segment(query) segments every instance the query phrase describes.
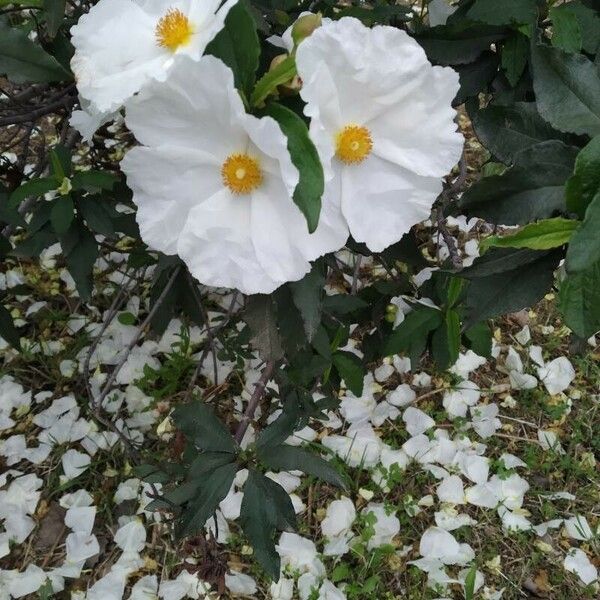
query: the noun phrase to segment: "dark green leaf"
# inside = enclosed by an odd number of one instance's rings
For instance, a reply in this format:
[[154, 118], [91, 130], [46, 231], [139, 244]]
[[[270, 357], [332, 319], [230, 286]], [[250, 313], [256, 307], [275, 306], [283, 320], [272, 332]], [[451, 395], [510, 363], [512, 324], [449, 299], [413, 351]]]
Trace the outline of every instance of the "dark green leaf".
[[320, 324], [322, 307], [321, 299], [323, 294], [323, 287], [325, 283], [325, 279], [320, 265], [317, 263], [313, 265], [311, 270], [301, 281], [289, 283], [294, 303], [299, 311], [302, 318], [307, 339], [311, 342]]
[[95, 232], [106, 236], [110, 236], [114, 235], [115, 231], [112, 220], [103, 205], [104, 200], [99, 197], [86, 197], [78, 201], [78, 209], [90, 228]]
[[58, 183], [62, 184], [64, 179], [70, 177], [73, 169], [72, 162], [72, 155], [71, 150], [63, 145], [60, 144], [53, 147], [50, 151], [50, 158], [52, 174]]
[[238, 449], [237, 445], [230, 433], [208, 405], [200, 401], [197, 401], [178, 406], [174, 411], [172, 417], [178, 429], [198, 448], [205, 451], [216, 452], [236, 453]]
[[188, 475], [188, 480], [193, 481], [197, 479], [203, 480], [207, 473], [211, 472], [218, 468], [233, 462], [236, 456], [228, 452], [203, 452], [191, 463]]
[[63, 245], [63, 250], [66, 255], [66, 261], [68, 269], [75, 282], [78, 293], [83, 300], [89, 300], [91, 296], [93, 287], [93, 266], [99, 255], [98, 246], [93, 234], [88, 230], [80, 227], [78, 240], [73, 249], [67, 253]]
[[566, 183], [566, 198], [567, 208], [571, 211], [575, 212], [580, 218], [584, 217], [587, 207], [594, 197], [600, 188], [600, 136], [596, 136], [579, 153], [576, 160], [574, 174]]
[[480, 110], [470, 112], [474, 129], [479, 139], [492, 154], [506, 164], [512, 164], [516, 156], [519, 152], [542, 142], [567, 136], [552, 128], [548, 123], [541, 118], [536, 109], [535, 103], [518, 102], [511, 106], [492, 105]]
[[485, 91], [496, 75], [498, 68], [498, 56], [493, 52], [485, 52], [473, 62], [465, 65], [460, 65], [455, 68], [459, 74], [460, 88], [458, 93], [453, 102], [453, 106], [458, 106], [464, 103], [468, 98], [477, 96], [481, 93]]
[[309, 232], [313, 233], [318, 225], [321, 208], [321, 198], [324, 188], [324, 180], [323, 169], [316, 149], [309, 137], [307, 126], [301, 118], [288, 108], [276, 103], [270, 103], [265, 112], [277, 121], [288, 140], [288, 148], [292, 161], [299, 171], [300, 179], [293, 196], [294, 201], [306, 218]]
[[278, 471], [288, 471], [299, 470], [307, 474], [312, 475], [326, 482], [344, 489], [346, 488], [346, 484], [337, 469], [328, 462], [316, 454], [304, 448], [283, 444], [278, 446], [261, 447], [258, 451], [258, 455], [259, 459], [267, 468]]
[[274, 535], [276, 531], [289, 530], [295, 529], [296, 521], [294, 509], [289, 496], [285, 490], [278, 484], [251, 468], [244, 489], [244, 496], [242, 502], [240, 516], [240, 523], [254, 550], [254, 556], [272, 579], [278, 581], [280, 574], [280, 558], [275, 548]]
[[535, 22], [537, 18], [537, 5], [536, 0], [503, 0], [500, 2], [497, 0], [476, 0], [467, 14], [468, 17], [476, 21], [480, 21], [492, 25], [508, 25], [512, 23], [525, 24]]
[[0, 336], [7, 342], [16, 349], [21, 351], [20, 336], [14, 324], [11, 314], [4, 306], [0, 304]]
[[89, 171], [77, 171], [72, 178], [72, 185], [74, 190], [85, 190], [94, 193], [103, 190], [112, 190], [113, 188], [120, 179], [111, 173], [104, 171], [91, 170]]
[[532, 48], [533, 78], [538, 108], [541, 116], [559, 130], [579, 134], [600, 135], [600, 68], [581, 54], [569, 54], [552, 47], [534, 44]]
[[38, 257], [41, 252], [56, 242], [57, 238], [55, 233], [47, 229], [43, 229], [31, 235], [28, 238], [16, 245], [12, 253], [14, 256], [29, 257]]
[[400, 353], [408, 353], [414, 366], [416, 361], [425, 349], [430, 332], [436, 329], [442, 324], [443, 318], [441, 311], [431, 308], [422, 306], [418, 306], [411, 312], [407, 314], [404, 320], [392, 333], [385, 342], [383, 349], [383, 355], [392, 355]]
[[524, 71], [528, 60], [530, 43], [526, 36], [521, 33], [515, 32], [512, 36], [508, 38], [502, 48], [501, 63], [507, 78], [511, 86], [515, 87]]
[[207, 520], [213, 515], [221, 501], [225, 498], [229, 491], [239, 467], [234, 462], [220, 467], [218, 467], [203, 479], [200, 491], [188, 504], [182, 516], [177, 528], [177, 533], [178, 537], [182, 537], [198, 533], [204, 526]]
[[455, 363], [459, 356], [461, 336], [460, 329], [460, 319], [458, 313], [454, 310], [449, 310], [445, 316], [444, 321], [441, 326], [434, 331], [431, 344], [433, 357], [439, 369], [446, 369]]
[[47, 26], [48, 35], [52, 38], [55, 37], [63, 21], [65, 13], [66, 0], [44, 0], [44, 9]]
[[332, 313], [338, 315], [343, 315], [364, 309], [368, 306], [368, 303], [356, 296], [340, 294], [330, 296], [325, 296], [323, 303], [323, 308], [325, 312]]
[[52, 208], [50, 215], [51, 224], [55, 232], [60, 235], [66, 233], [70, 226], [74, 218], [74, 205], [72, 197], [69, 195], [64, 196], [59, 196], [56, 200]]
[[256, 442], [257, 448], [278, 446], [297, 430], [300, 420], [300, 415], [297, 402], [288, 402], [284, 407], [281, 413], [276, 420], [267, 426], [258, 436]]
[[339, 351], [332, 354], [332, 361], [340, 376], [345, 382], [347, 387], [357, 396], [361, 396], [363, 391], [363, 383], [365, 374], [365, 370], [361, 360], [354, 354], [350, 352]]
[[568, 273], [578, 273], [589, 270], [594, 264], [600, 260], [600, 188], [586, 210], [585, 218], [579, 227], [572, 235], [567, 252], [565, 265]]
[[252, 91], [259, 62], [260, 48], [259, 41], [256, 30], [256, 24], [244, 1], [240, 0], [229, 10], [223, 28], [206, 48], [206, 53], [221, 59], [234, 73], [236, 87], [248, 97]]
[[581, 29], [579, 24], [579, 20], [574, 12], [568, 10], [564, 10], [565, 5], [558, 5], [560, 6], [550, 8], [549, 15], [553, 25], [552, 45], [567, 52], [577, 52], [581, 51], [583, 42]]
[[[564, 38], [569, 29], [573, 30], [575, 26], [570, 22], [570, 17], [574, 17], [577, 23], [578, 39], [581, 45], [574, 51], [579, 51], [582, 47], [588, 54], [595, 54], [598, 50], [600, 43], [600, 15], [595, 11], [578, 1], [574, 1], [552, 7], [550, 11], [550, 16], [553, 20], [554, 30], [552, 41], [556, 46], [555, 37], [558, 35], [560, 42]], [[566, 40], [567, 47], [573, 47], [572, 41]], [[562, 22], [557, 23], [557, 19]]]
[[248, 325], [252, 333], [252, 337], [251, 341], [253, 345], [259, 352], [263, 360], [277, 361], [283, 357], [282, 341], [278, 330], [277, 323], [276, 310], [273, 298], [268, 295], [258, 294], [249, 297], [247, 303], [243, 318]]
[[537, 261], [542, 253], [528, 249], [498, 248], [486, 252], [476, 259], [471, 266], [460, 271], [460, 276], [469, 279], [479, 278], [508, 272]]
[[462, 23], [444, 25], [430, 28], [418, 34], [416, 38], [426, 52], [428, 57], [432, 62], [443, 65], [469, 64], [476, 60], [484, 51], [488, 51], [493, 44], [505, 36], [504, 28], [498, 28], [486, 25], [466, 25]]
[[458, 206], [470, 216], [477, 216], [491, 223], [507, 225], [518, 225], [553, 216], [557, 213], [566, 211], [564, 192], [564, 185], [572, 170], [577, 150], [558, 141], [548, 141], [533, 146], [518, 153], [515, 157], [515, 166], [502, 175], [483, 178], [464, 193]]
[[478, 355], [484, 357], [488, 358], [491, 356], [492, 344], [492, 332], [487, 322], [483, 321], [474, 325], [465, 331], [465, 336], [469, 343], [470, 349]]
[[12, 192], [9, 202], [10, 206], [17, 209], [20, 206], [21, 202], [30, 197], [38, 197], [51, 191], [56, 190], [59, 184], [55, 178], [41, 178], [39, 179], [34, 179], [24, 183], [18, 188]]
[[561, 252], [537, 252], [537, 259], [521, 266], [493, 275], [473, 278], [469, 286], [465, 302], [467, 313], [466, 326], [469, 327], [483, 320], [500, 315], [518, 311], [536, 304], [551, 288], [554, 278], [554, 271], [557, 267], [561, 256]]
[[570, 329], [581, 338], [586, 339], [600, 330], [600, 259], [585, 271], [567, 275], [560, 285], [559, 292], [559, 307], [564, 316], [565, 322]]
[[72, 78], [69, 72], [64, 69], [57, 60], [47, 53], [38, 45], [30, 40], [26, 31], [9, 28], [0, 24], [0, 74], [4, 74], [14, 83], [36, 82], [34, 83], [66, 81]]

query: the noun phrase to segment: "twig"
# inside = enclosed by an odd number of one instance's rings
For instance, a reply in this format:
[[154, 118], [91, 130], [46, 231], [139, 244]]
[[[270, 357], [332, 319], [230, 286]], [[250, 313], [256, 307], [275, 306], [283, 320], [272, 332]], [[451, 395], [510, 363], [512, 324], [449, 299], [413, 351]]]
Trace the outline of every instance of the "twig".
[[275, 361], [268, 361], [265, 366], [259, 380], [255, 385], [255, 389], [253, 393], [235, 433], [234, 437], [238, 444], [242, 441], [250, 423], [254, 416], [257, 407], [265, 392], [267, 384], [275, 368]]
[[357, 255], [355, 259], [354, 271], [353, 276], [351, 287], [351, 295], [356, 295], [358, 287], [359, 276], [360, 274], [360, 269], [362, 261], [362, 255]]

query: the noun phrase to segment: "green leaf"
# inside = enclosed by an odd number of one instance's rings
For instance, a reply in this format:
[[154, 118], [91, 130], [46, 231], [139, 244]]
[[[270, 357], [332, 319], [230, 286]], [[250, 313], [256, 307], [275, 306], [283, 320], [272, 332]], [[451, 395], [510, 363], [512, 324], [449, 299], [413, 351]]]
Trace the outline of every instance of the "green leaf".
[[271, 295], [257, 294], [248, 298], [243, 318], [248, 325], [252, 334], [251, 343], [259, 352], [264, 361], [275, 361], [280, 360], [283, 356], [283, 350], [281, 337], [278, 329], [276, 308], [274, 300]]
[[55, 200], [50, 214], [50, 218], [53, 229], [57, 234], [61, 235], [67, 232], [74, 218], [74, 205], [72, 197], [69, 195], [64, 196], [60, 196]]
[[26, 31], [9, 28], [0, 24], [0, 74], [5, 74], [13, 83], [21, 83], [32, 82], [36, 83], [65, 81], [72, 79], [71, 74], [63, 68], [56, 59], [44, 51], [41, 47], [30, 40]]
[[518, 225], [541, 219], [552, 217], [556, 212], [566, 212], [564, 185], [573, 168], [577, 149], [566, 145], [559, 141], [554, 140], [537, 144], [518, 153], [515, 157], [515, 166], [502, 175], [483, 178], [464, 193], [459, 202], [459, 207], [466, 215], [479, 217], [490, 223], [506, 225]]
[[47, 30], [49, 37], [53, 39], [56, 35], [63, 21], [65, 13], [66, 0], [44, 0], [43, 4], [47, 26]]
[[568, 273], [576, 273], [589, 270], [594, 264], [600, 260], [600, 188], [594, 198], [587, 208], [584, 220], [573, 234], [571, 238], [567, 252], [565, 265]]
[[346, 485], [338, 470], [321, 457], [310, 451], [300, 447], [283, 444], [282, 445], [271, 447], [263, 447], [258, 450], [258, 456], [260, 461], [269, 469], [279, 471], [288, 471], [299, 470], [307, 474], [312, 475], [326, 482], [346, 490]]
[[468, 340], [470, 349], [478, 355], [488, 358], [491, 358], [492, 342], [492, 332], [487, 322], [483, 321], [474, 325], [465, 331], [465, 338]]
[[491, 25], [508, 25], [512, 23], [525, 24], [531, 23], [537, 21], [537, 5], [536, 0], [503, 0], [500, 2], [497, 0], [476, 0], [466, 15], [472, 20], [484, 22]]
[[590, 268], [582, 272], [568, 274], [560, 285], [558, 299], [559, 307], [564, 316], [565, 322], [570, 329], [581, 338], [586, 339], [600, 330], [600, 260], [596, 261]]
[[542, 117], [559, 130], [579, 134], [596, 135], [600, 134], [600, 68], [581, 54], [568, 54], [559, 49], [535, 43], [532, 48], [533, 80], [538, 109]]
[[323, 288], [325, 281], [320, 264], [316, 263], [308, 274], [301, 280], [297, 282], [293, 282], [289, 284], [293, 300], [301, 315], [307, 339], [312, 341], [321, 322], [322, 302]]
[[195, 534], [203, 528], [207, 520], [213, 515], [221, 501], [227, 496], [239, 467], [235, 462], [217, 468], [203, 479], [200, 491], [188, 504], [178, 524], [176, 531], [178, 537]]
[[418, 306], [411, 312], [407, 314], [404, 320], [392, 333], [384, 343], [383, 352], [384, 355], [392, 355], [404, 352], [409, 355], [414, 365], [424, 350], [430, 333], [439, 327], [443, 321], [443, 316], [441, 311], [433, 308], [422, 306]]
[[[562, 23], [557, 25], [557, 19], [562, 20], [574, 16], [577, 22], [579, 35], [581, 41], [581, 45], [575, 52], [581, 49], [590, 54], [596, 54], [600, 45], [600, 16], [597, 12], [578, 1], [572, 1], [567, 3], [558, 5], [551, 8], [550, 15], [554, 22], [554, 31], [552, 39], [553, 45], [555, 42], [555, 38], [557, 34], [557, 28], [565, 30], [574, 26], [571, 24], [566, 24]], [[563, 32], [559, 32], [559, 38], [563, 36]]]
[[504, 28], [499, 28], [481, 24], [472, 25], [461, 23], [438, 26], [427, 29], [415, 36], [417, 40], [424, 49], [430, 61], [443, 65], [455, 65], [472, 63], [484, 52], [489, 50], [491, 45], [506, 36]]
[[205, 451], [233, 453], [237, 453], [238, 447], [230, 433], [208, 405], [200, 401], [197, 401], [178, 406], [174, 411], [172, 417], [178, 429], [198, 448]]
[[[71, 251], [66, 254], [66, 261], [68, 269], [75, 282], [78, 293], [83, 300], [89, 300], [91, 296], [93, 288], [93, 267], [95, 262], [99, 255], [98, 246], [93, 234], [85, 228], [80, 228], [78, 241]], [[63, 251], [66, 251], [63, 246]]]
[[247, 481], [243, 489], [244, 493], [240, 514], [240, 523], [243, 530], [252, 545], [256, 559], [274, 581], [278, 581], [280, 574], [280, 558], [275, 548], [274, 537], [276, 531], [289, 530], [295, 529], [296, 521], [294, 509], [288, 494], [281, 486], [257, 471], [250, 469]]
[[476, 583], [477, 569], [476, 565], [473, 565], [466, 575], [464, 584], [464, 588], [465, 600], [474, 600], [475, 588]]
[[288, 140], [288, 148], [292, 161], [299, 171], [300, 179], [293, 196], [294, 201], [306, 218], [309, 232], [313, 233], [318, 225], [321, 208], [321, 198], [324, 188], [324, 178], [322, 165], [316, 149], [309, 136], [308, 129], [303, 120], [291, 110], [277, 103], [270, 103], [265, 112], [277, 121]]
[[[510, 253], [517, 258], [517, 252], [531, 252], [533, 260], [521, 265], [516, 261], [512, 268], [492, 274], [474, 277], [468, 288], [465, 303], [467, 314], [466, 324], [467, 328], [481, 321], [497, 316], [517, 311], [534, 305], [550, 290], [554, 280], [554, 272], [562, 255], [561, 251], [545, 252], [536, 252], [528, 250], [517, 250]], [[505, 251], [505, 248], [489, 251], [489, 254]], [[503, 254], [506, 259], [511, 254]], [[464, 270], [461, 275], [466, 277]]]
[[340, 376], [345, 382], [347, 386], [355, 396], [361, 396], [363, 391], [363, 383], [365, 374], [365, 370], [361, 360], [354, 354], [350, 352], [339, 351], [332, 354], [332, 361]]
[[484, 53], [471, 63], [464, 65], [457, 65], [455, 68], [459, 74], [460, 89], [452, 104], [458, 106], [466, 102], [469, 97], [476, 97], [481, 93], [486, 91], [489, 85], [497, 75], [498, 67], [498, 57], [496, 53], [490, 51]]
[[124, 325], [131, 326], [133, 326], [136, 322], [136, 318], [132, 313], [128, 312], [123, 312], [118, 315], [118, 322]]
[[30, 197], [38, 197], [51, 191], [56, 190], [59, 184], [55, 178], [41, 178], [37, 179], [33, 179], [22, 184], [17, 189], [13, 191], [10, 197], [9, 204], [11, 208], [18, 208], [24, 200]]
[[107, 236], [111, 236], [115, 234], [115, 229], [112, 220], [102, 204], [106, 201], [100, 197], [87, 197], [79, 200], [77, 205], [80, 213], [87, 223], [90, 229], [97, 233]]
[[501, 60], [502, 67], [511, 86], [515, 87], [524, 71], [528, 60], [530, 43], [527, 37], [521, 33], [515, 32], [512, 36], [508, 38], [502, 47]]
[[245, 94], [243, 95], [249, 96], [254, 85], [256, 72], [259, 64], [260, 47], [256, 29], [256, 23], [245, 2], [240, 0], [229, 10], [223, 28], [206, 48], [206, 53], [221, 59], [234, 72], [235, 86]]
[[549, 140], [565, 138], [561, 141], [567, 141], [567, 136], [557, 131], [541, 118], [534, 103], [518, 102], [511, 106], [491, 105], [486, 108], [475, 111], [469, 110], [475, 132], [482, 143], [492, 154], [506, 164], [512, 164], [519, 152]]
[[344, 315], [367, 308], [369, 304], [357, 296], [353, 296], [349, 294], [337, 294], [330, 296], [325, 296], [323, 303], [323, 310], [328, 313], [332, 313], [338, 315]]
[[20, 336], [14, 324], [11, 314], [4, 306], [0, 304], [0, 336], [14, 348], [21, 351]]
[[273, 69], [264, 74], [257, 83], [251, 96], [251, 105], [257, 107], [262, 107], [266, 98], [271, 94], [276, 92], [278, 86], [284, 84], [294, 78], [297, 73], [295, 61], [294, 57], [289, 56]]
[[43, 229], [31, 235], [26, 239], [18, 244], [16, 246], [12, 252], [12, 255], [20, 257], [38, 257], [41, 252], [53, 244], [57, 241], [57, 237], [55, 233], [47, 229]]
[[431, 344], [434, 359], [439, 369], [445, 369], [451, 366], [458, 360], [460, 349], [461, 336], [460, 323], [460, 318], [458, 314], [455, 310], [449, 310], [446, 314], [442, 325], [434, 331]]
[[553, 34], [551, 39], [552, 45], [565, 51], [574, 53], [581, 51], [583, 42], [581, 30], [578, 19], [575, 13], [569, 10], [564, 10], [565, 5], [561, 5], [556, 7], [550, 7], [549, 16], [553, 24]]
[[575, 212], [580, 218], [584, 217], [587, 208], [590, 203], [600, 188], [600, 135], [590, 141], [580, 152], [577, 157], [573, 176], [566, 182], [566, 198], [567, 208], [571, 211]]
[[559, 247], [568, 243], [573, 233], [579, 225], [578, 221], [561, 218], [554, 218], [541, 221], [527, 225], [515, 233], [509, 235], [501, 236], [497, 235], [484, 239], [480, 245], [483, 248], [496, 247], [529, 248], [535, 250], [546, 250]]
[[228, 452], [203, 452], [191, 463], [187, 476], [189, 481], [194, 481], [198, 479], [202, 481], [208, 472], [209, 473], [225, 465], [232, 463], [236, 456]]
[[460, 276], [464, 278], [471, 279], [489, 276], [508, 272], [537, 261], [542, 253], [528, 249], [517, 249], [507, 248], [505, 249], [494, 249], [485, 253], [481, 256], [475, 259], [474, 263], [469, 267], [460, 271]]
[[114, 186], [118, 183], [119, 178], [113, 174], [105, 171], [89, 170], [91, 171], [79, 171], [74, 174], [71, 181], [74, 190], [85, 190], [94, 193], [103, 190], [112, 190]]
[[286, 439], [296, 431], [300, 422], [300, 415], [297, 402], [289, 402], [285, 404], [281, 413], [276, 420], [263, 429], [257, 438], [256, 443], [257, 448], [278, 446], [283, 443]]

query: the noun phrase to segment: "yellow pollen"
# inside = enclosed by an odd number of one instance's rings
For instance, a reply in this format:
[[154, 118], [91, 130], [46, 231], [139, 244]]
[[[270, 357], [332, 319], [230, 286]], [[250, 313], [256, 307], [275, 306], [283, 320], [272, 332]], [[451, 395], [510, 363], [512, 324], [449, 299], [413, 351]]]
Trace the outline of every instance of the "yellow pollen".
[[371, 152], [373, 147], [372, 139], [369, 131], [365, 126], [351, 125], [347, 125], [336, 134], [336, 155], [338, 159], [347, 164], [354, 164], [362, 162]]
[[231, 154], [224, 162], [221, 171], [223, 182], [234, 194], [248, 194], [260, 186], [263, 180], [263, 176], [259, 163], [257, 159], [244, 153]]
[[194, 32], [192, 25], [186, 15], [180, 9], [169, 9], [165, 15], [158, 21], [155, 32], [158, 45], [174, 52], [181, 46], [188, 44]]

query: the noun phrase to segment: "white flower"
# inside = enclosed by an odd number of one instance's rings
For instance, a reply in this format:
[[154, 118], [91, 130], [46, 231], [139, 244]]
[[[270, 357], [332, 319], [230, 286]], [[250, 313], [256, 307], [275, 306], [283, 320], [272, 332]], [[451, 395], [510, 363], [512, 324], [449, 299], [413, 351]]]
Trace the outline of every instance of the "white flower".
[[540, 379], [544, 384], [549, 394], [553, 395], [562, 392], [567, 389], [575, 377], [575, 371], [571, 363], [567, 358], [563, 356], [555, 359], [544, 366], [538, 368], [537, 372]]
[[478, 386], [474, 382], [468, 381], [464, 381], [459, 384], [457, 388], [453, 390], [444, 393], [443, 400], [444, 407], [451, 418], [458, 417], [466, 417], [468, 408], [475, 405], [478, 401], [481, 394]]
[[377, 464], [380, 454], [382, 446], [382, 442], [370, 425], [366, 423], [362, 423], [357, 425], [352, 425], [348, 430], [345, 435], [333, 435], [323, 437], [321, 441], [323, 445], [334, 452], [351, 467], [355, 467], [362, 466], [366, 468], [372, 468]]
[[156, 600], [158, 597], [157, 593], [158, 591], [158, 581], [156, 575], [147, 575], [138, 580], [132, 588], [129, 600]]
[[287, 139], [274, 119], [267, 117], [260, 119], [246, 113], [241, 98], [235, 89], [232, 72], [218, 59], [208, 56], [196, 63], [182, 57], [163, 84], [151, 84], [129, 104], [126, 122], [143, 146], [131, 150], [122, 162], [138, 208], [137, 218], [143, 240], [150, 246], [167, 254], [179, 254], [195, 277], [207, 285], [236, 288], [245, 293], [269, 293], [285, 282], [299, 279], [310, 270], [310, 260], [341, 247], [346, 242], [346, 233], [324, 207], [321, 212], [319, 229], [309, 235], [306, 221], [292, 197], [300, 176], [287, 151]]
[[442, 189], [442, 177], [447, 174], [460, 158], [463, 141], [453, 121], [456, 114], [450, 105], [458, 90], [458, 74], [449, 68], [432, 67], [420, 45], [401, 30], [387, 26], [365, 27], [358, 19], [347, 17], [331, 23], [324, 23], [299, 45], [296, 56], [298, 72], [303, 82], [301, 95], [307, 104], [305, 114], [311, 118], [310, 132], [329, 179], [323, 201], [341, 211], [354, 238], [374, 251], [380, 251], [401, 238], [412, 226], [428, 218], [432, 204]]
[[485, 439], [491, 436], [501, 427], [501, 423], [497, 416], [500, 413], [498, 407], [494, 402], [486, 405], [481, 405], [470, 408], [473, 429], [483, 438]]
[[325, 556], [339, 556], [345, 554], [349, 549], [349, 543], [353, 536], [351, 529], [353, 523], [356, 517], [356, 511], [354, 505], [348, 497], [343, 497], [339, 500], [335, 500], [328, 506], [326, 515], [321, 524], [321, 528], [323, 535], [328, 539], [324, 549]]
[[440, 501], [456, 505], [457, 504], [465, 504], [465, 495], [463, 483], [459, 476], [456, 475], [452, 475], [442, 480], [437, 489], [437, 494], [440, 500]]
[[584, 516], [578, 515], [565, 520], [564, 524], [567, 535], [571, 538], [582, 541], [590, 541], [595, 535], [594, 531], [591, 528], [587, 520]]
[[487, 361], [485, 358], [478, 355], [470, 349], [465, 353], [460, 353], [457, 362], [448, 370], [464, 379], [468, 378], [469, 374], [485, 364]]
[[294, 588], [294, 581], [291, 579], [281, 577], [277, 583], [271, 583], [270, 592], [272, 600], [292, 600]]
[[368, 549], [372, 549], [393, 543], [393, 538], [400, 532], [400, 523], [398, 519], [393, 513], [388, 514], [383, 504], [375, 503], [369, 503], [363, 511], [363, 514], [373, 514], [376, 520], [373, 525], [374, 535], [368, 541]]
[[571, 549], [564, 559], [563, 565], [566, 570], [577, 575], [586, 586], [598, 579], [598, 570], [591, 562], [585, 553], [579, 549]]
[[141, 0], [101, 0], [70, 30], [75, 51], [71, 66], [76, 78], [80, 97], [92, 105], [93, 113], [109, 113], [118, 109], [130, 98], [152, 80], [163, 81], [179, 54], [199, 60], [208, 44], [222, 28], [228, 12], [237, 0], [227, 0], [220, 9], [221, 0]]
[[226, 586], [233, 596], [251, 596], [255, 594], [257, 590], [256, 580], [250, 576], [239, 572], [232, 569], [230, 573], [225, 573], [225, 584]]
[[406, 425], [406, 429], [411, 436], [415, 436], [423, 433], [429, 429], [435, 426], [435, 421], [428, 415], [420, 409], [413, 407], [409, 407], [403, 412], [402, 419]]
[[461, 550], [460, 545], [451, 533], [439, 527], [430, 527], [421, 537], [419, 548], [419, 552], [423, 557], [431, 559], [437, 559], [446, 564], [455, 564]]
[[64, 481], [68, 481], [77, 477], [87, 469], [91, 463], [91, 459], [88, 454], [79, 452], [73, 449], [68, 449], [62, 457], [62, 464], [65, 475], [64, 476]]
[[412, 403], [416, 398], [416, 394], [412, 388], [407, 384], [400, 384], [396, 389], [389, 393], [386, 398], [387, 402], [397, 407], [401, 407], [406, 406]]
[[539, 429], [538, 432], [538, 440], [543, 450], [550, 450], [559, 454], [564, 454], [565, 452], [562, 446], [556, 433], [552, 431]]
[[281, 564], [282, 570], [289, 568], [292, 572], [297, 571], [301, 573], [308, 573], [321, 578], [325, 573], [324, 567], [317, 554], [317, 550], [313, 541], [293, 533], [285, 532], [281, 534], [279, 542], [276, 548], [281, 558]]

